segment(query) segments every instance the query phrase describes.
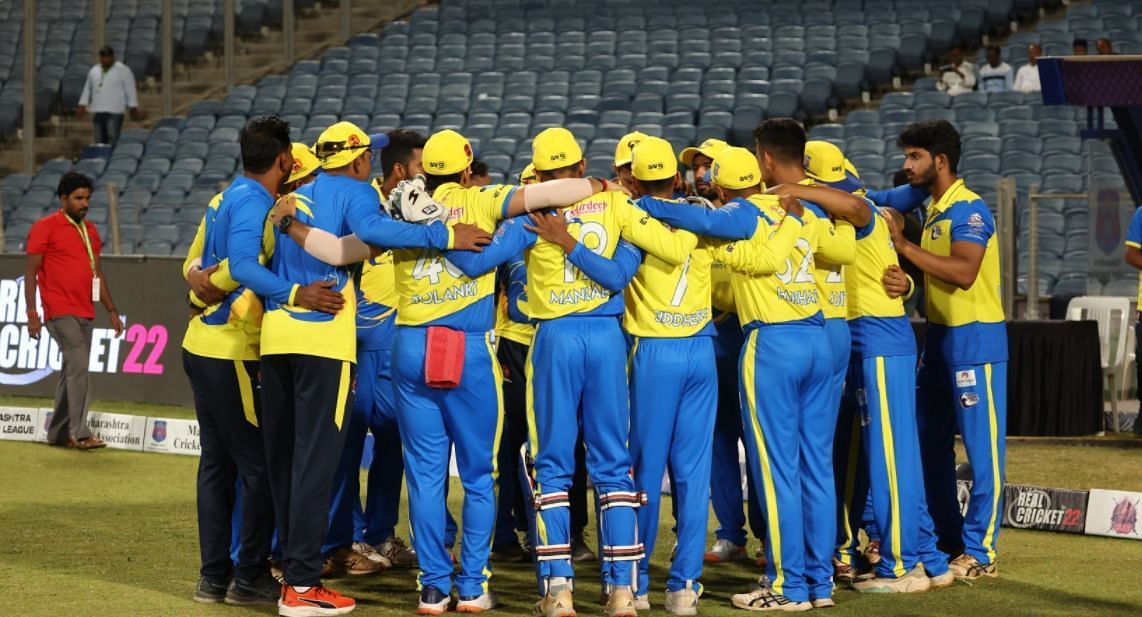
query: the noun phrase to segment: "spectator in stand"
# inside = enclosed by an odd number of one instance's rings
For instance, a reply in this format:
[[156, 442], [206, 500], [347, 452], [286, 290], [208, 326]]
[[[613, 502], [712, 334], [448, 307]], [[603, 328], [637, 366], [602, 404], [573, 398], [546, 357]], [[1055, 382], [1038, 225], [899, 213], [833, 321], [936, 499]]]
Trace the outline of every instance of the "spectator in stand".
[[1038, 43], [1033, 43], [1028, 46], [1028, 64], [1020, 67], [1016, 73], [1013, 90], [1026, 93], [1041, 91], [1039, 72], [1037, 61], [1042, 52], [1042, 48]]
[[[25, 288], [29, 335], [38, 340], [44, 325], [61, 350], [63, 359], [52, 419], [48, 428], [48, 444], [86, 450], [105, 447], [105, 443], [92, 433], [86, 421], [90, 401], [88, 370], [95, 302], [103, 302], [116, 337], [122, 335], [123, 325], [112, 300], [100, 262], [101, 243], [96, 227], [85, 220], [93, 184], [89, 177], [69, 171], [61, 177], [58, 187], [60, 209], [34, 223], [28, 234]], [[43, 304], [44, 318], [42, 322], [36, 306], [37, 287]]]
[[1101, 38], [1096, 41], [1096, 47], [1100, 55], [1115, 55], [1115, 51], [1113, 49], [1111, 41], [1107, 38]]
[[105, 46], [99, 50], [99, 63], [90, 69], [76, 111], [76, 117], [82, 119], [90, 107], [95, 133], [95, 142], [114, 145], [119, 137], [126, 112], [129, 111], [132, 119], [138, 121], [142, 116], [138, 104], [135, 79], [133, 73], [125, 64], [116, 61], [113, 48]]
[[944, 91], [953, 96], [974, 90], [976, 83], [976, 76], [975, 67], [969, 62], [965, 61], [963, 49], [957, 45], [950, 53], [950, 64], [944, 66], [940, 69], [941, 73], [940, 81], [937, 85], [939, 90]]
[[1088, 41], [1084, 38], [1077, 38], [1073, 40], [1072, 54], [1076, 56], [1084, 56], [1088, 55]]
[[979, 80], [980, 90], [986, 92], [1001, 92], [1011, 90], [1013, 86], [1014, 72], [1011, 66], [1002, 60], [1000, 49], [997, 45], [990, 45], [986, 52], [987, 64], [979, 69]]

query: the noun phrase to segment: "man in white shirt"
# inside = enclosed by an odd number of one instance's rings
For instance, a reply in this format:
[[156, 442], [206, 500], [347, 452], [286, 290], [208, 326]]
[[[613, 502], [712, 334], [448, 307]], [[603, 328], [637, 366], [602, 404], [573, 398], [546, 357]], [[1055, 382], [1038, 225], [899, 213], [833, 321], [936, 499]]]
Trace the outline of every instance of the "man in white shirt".
[[93, 115], [95, 142], [114, 145], [119, 138], [125, 114], [129, 109], [132, 119], [137, 120], [142, 117], [138, 107], [135, 78], [131, 70], [124, 64], [115, 60], [113, 48], [104, 46], [99, 52], [99, 63], [90, 70], [76, 110], [76, 118], [83, 118], [89, 108]]
[[1013, 85], [1013, 70], [1010, 65], [1002, 61], [1000, 47], [993, 45], [988, 47], [986, 53], [987, 63], [979, 71], [979, 83], [981, 91], [990, 92], [1001, 92], [1011, 90]]
[[1033, 43], [1029, 45], [1027, 50], [1029, 63], [1021, 67], [1017, 71], [1013, 88], [1016, 91], [1027, 93], [1041, 91], [1039, 72], [1037, 65], [1037, 60], [1043, 51], [1039, 44]]
[[976, 83], [976, 75], [975, 68], [970, 62], [966, 62], [962, 48], [958, 47], [953, 48], [950, 54], [951, 63], [940, 68], [941, 78], [937, 85], [939, 90], [944, 91], [953, 96], [972, 91]]

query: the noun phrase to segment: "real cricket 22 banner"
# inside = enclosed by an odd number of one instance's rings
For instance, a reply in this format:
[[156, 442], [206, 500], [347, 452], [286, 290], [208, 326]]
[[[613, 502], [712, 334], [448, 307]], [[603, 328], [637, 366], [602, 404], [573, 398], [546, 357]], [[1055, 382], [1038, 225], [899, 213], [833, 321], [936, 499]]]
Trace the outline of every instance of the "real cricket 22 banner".
[[[192, 396], [182, 368], [181, 343], [190, 313], [184, 298], [187, 288], [181, 276], [181, 260], [173, 258], [105, 257], [102, 262], [108, 285], [124, 323], [124, 335], [116, 337], [103, 307], [96, 307], [89, 361], [93, 398], [184, 405], [192, 404]], [[24, 396], [54, 397], [62, 357], [58, 346], [44, 327], [38, 340], [31, 338], [27, 326], [24, 275], [25, 257], [21, 255], [0, 255], [0, 394]]]
[[1088, 491], [1007, 484], [1004, 488], [1004, 502], [1003, 525], [1009, 527], [1083, 534], [1087, 518]]

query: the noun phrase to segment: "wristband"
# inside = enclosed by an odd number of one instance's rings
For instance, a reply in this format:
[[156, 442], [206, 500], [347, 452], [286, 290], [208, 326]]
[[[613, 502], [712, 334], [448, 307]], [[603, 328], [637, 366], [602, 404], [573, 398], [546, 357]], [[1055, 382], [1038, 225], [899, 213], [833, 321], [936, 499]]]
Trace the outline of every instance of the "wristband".
[[602, 187], [600, 192], [607, 192], [608, 190], [609, 184], [607, 180], [603, 178], [598, 178], [601, 183]]

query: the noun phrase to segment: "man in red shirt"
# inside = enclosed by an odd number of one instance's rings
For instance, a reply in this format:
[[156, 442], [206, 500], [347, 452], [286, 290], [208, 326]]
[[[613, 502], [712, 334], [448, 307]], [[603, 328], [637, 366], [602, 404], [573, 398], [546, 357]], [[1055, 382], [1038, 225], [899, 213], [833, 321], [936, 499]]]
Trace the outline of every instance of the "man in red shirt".
[[[57, 389], [53, 416], [48, 431], [49, 444], [87, 450], [104, 447], [105, 443], [92, 434], [87, 424], [89, 397], [88, 367], [91, 344], [95, 301], [101, 301], [107, 311], [117, 337], [123, 333], [122, 321], [115, 308], [100, 263], [101, 242], [95, 226], [85, 220], [92, 189], [92, 181], [81, 173], [68, 172], [61, 177], [58, 190], [61, 206], [59, 210], [37, 221], [30, 229], [27, 244], [27, 262], [25, 276], [25, 295], [30, 336], [38, 339], [44, 324], [63, 354], [62, 373]], [[43, 321], [35, 308], [38, 286], [44, 310]]]

